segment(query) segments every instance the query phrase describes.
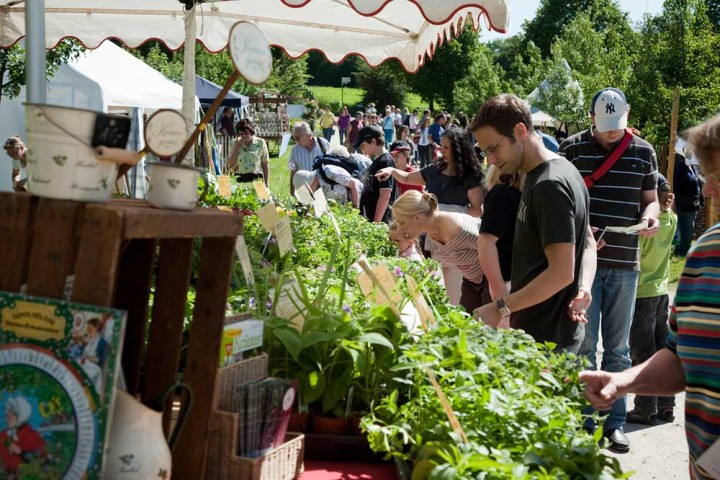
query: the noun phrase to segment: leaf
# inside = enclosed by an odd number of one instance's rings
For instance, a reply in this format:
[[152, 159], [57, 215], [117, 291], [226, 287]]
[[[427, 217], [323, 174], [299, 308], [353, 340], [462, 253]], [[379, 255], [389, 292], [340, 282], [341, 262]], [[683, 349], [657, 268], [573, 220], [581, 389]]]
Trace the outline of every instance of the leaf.
[[302, 337], [302, 348], [304, 349], [310, 346], [320, 343], [328, 342], [342, 338], [337, 334], [333, 332], [329, 332], [309, 331], [311, 332], [304, 333]]
[[298, 332], [292, 328], [281, 328], [273, 330], [273, 333], [282, 343], [287, 350], [294, 359], [297, 360], [303, 348], [303, 341]]
[[370, 332], [362, 335], [358, 338], [358, 342], [364, 342], [377, 345], [384, 346], [387, 348], [392, 349], [395, 347], [392, 344], [387, 338], [380, 334], [375, 332]]
[[300, 372], [298, 376], [302, 400], [306, 406], [307, 405], [318, 400], [322, 397], [326, 387], [326, 380], [324, 374], [321, 372], [313, 371], [315, 372]]

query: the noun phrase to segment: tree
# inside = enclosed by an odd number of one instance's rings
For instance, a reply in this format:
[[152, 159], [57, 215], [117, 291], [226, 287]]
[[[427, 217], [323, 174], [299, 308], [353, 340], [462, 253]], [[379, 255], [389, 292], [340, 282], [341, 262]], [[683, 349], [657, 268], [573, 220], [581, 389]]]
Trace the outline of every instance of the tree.
[[632, 32], [628, 19], [628, 13], [621, 11], [615, 0], [542, 0], [534, 18], [524, 23], [525, 38], [527, 42], [533, 42], [540, 50], [544, 59], [551, 55], [551, 48], [556, 38], [561, 36], [564, 32], [566, 27], [573, 21], [576, 16], [582, 13], [588, 13], [594, 31], [601, 32], [614, 29], [621, 37]]
[[454, 99], [453, 94], [457, 83], [468, 75], [471, 67], [471, 62], [467, 60], [474, 56], [473, 52], [480, 47], [478, 34], [471, 28], [466, 28], [453, 40], [444, 44], [435, 51], [434, 57], [423, 65], [418, 72], [407, 77], [407, 81], [412, 91], [420, 95], [423, 100], [428, 102], [431, 111], [434, 107], [434, 102], [439, 101], [447, 109], [454, 109]]
[[584, 96], [579, 83], [573, 79], [570, 68], [565, 60], [557, 56], [547, 76], [547, 83], [543, 83], [539, 90], [538, 96], [532, 101], [533, 105], [558, 120], [566, 124], [578, 126], [587, 122], [587, 112], [581, 100]]
[[705, 2], [707, 11], [707, 15], [716, 33], [720, 33], [720, 0], [706, 0]]
[[312, 85], [339, 87], [342, 77], [350, 77], [352, 82], [346, 86], [355, 86], [355, 80], [353, 76], [361, 67], [364, 62], [361, 57], [354, 55], [348, 57], [341, 62], [336, 64], [329, 62], [323, 53], [319, 51], [313, 50], [307, 54], [308, 73], [310, 77], [308, 83]]
[[365, 104], [372, 102], [380, 108], [385, 105], [404, 105], [408, 89], [405, 79], [405, 74], [400, 65], [397, 61], [391, 60], [373, 68], [363, 63], [356, 75], [359, 86], [364, 89], [365, 93], [363, 100]]
[[[20, 94], [21, 87], [26, 84], [26, 52], [23, 46], [18, 43], [11, 47], [4, 49], [0, 49], [0, 100], [4, 97], [13, 98]], [[69, 61], [78, 57], [85, 49], [76, 41], [69, 39], [65, 39], [52, 49], [46, 51], [46, 78], [51, 78], [60, 66]]]
[[471, 115], [477, 111], [481, 104], [490, 98], [502, 92], [501, 70], [494, 64], [491, 51], [487, 47], [481, 46], [470, 53], [467, 59], [470, 65], [469, 73], [455, 85], [452, 104], [457, 111], [463, 111]]

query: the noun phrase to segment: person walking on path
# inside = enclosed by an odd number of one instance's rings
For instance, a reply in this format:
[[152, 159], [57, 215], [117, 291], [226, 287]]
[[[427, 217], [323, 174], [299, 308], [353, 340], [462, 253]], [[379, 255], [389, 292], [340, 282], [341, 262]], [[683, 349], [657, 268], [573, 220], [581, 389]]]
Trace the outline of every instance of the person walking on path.
[[[710, 450], [717, 450], [720, 439], [720, 409], [718, 379], [720, 375], [720, 284], [717, 273], [720, 262], [720, 222], [705, 232], [690, 250], [678, 287], [668, 324], [669, 332], [666, 347], [641, 364], [621, 372], [587, 371], [580, 373], [580, 380], [585, 383], [585, 396], [597, 410], [607, 410], [619, 399], [630, 393], [645, 395], [672, 395], [685, 390], [685, 426], [689, 451], [689, 473], [692, 480], [718, 478], [707, 469], [711, 463], [717, 472], [718, 455]], [[715, 202], [720, 202], [720, 116], [716, 116], [689, 131], [688, 143], [699, 161], [700, 169], [705, 178], [702, 194], [713, 198]]]
[[[672, 243], [678, 221], [677, 216], [671, 209], [675, 197], [670, 191], [670, 186], [664, 176], [658, 174], [658, 193], [660, 212], [658, 219], [659, 231], [655, 237], [640, 237], [640, 268], [634, 313], [629, 340], [631, 360], [633, 366], [641, 364], [665, 346], [668, 332], [667, 325], [669, 310], [668, 284], [669, 280]], [[637, 395], [634, 401], [635, 408], [627, 413], [627, 422], [654, 425], [657, 420], [674, 421], [675, 396], [647, 396]]]
[[697, 212], [703, 204], [703, 198], [701, 194], [702, 186], [690, 162], [689, 155], [687, 155], [676, 152], [673, 181], [673, 191], [676, 196], [675, 208], [677, 212], [678, 220], [678, 230], [679, 242], [675, 249], [675, 254], [679, 256], [686, 256], [691, 244], [693, 238], [695, 222]]
[[329, 106], [325, 106], [324, 111], [319, 120], [322, 130], [322, 135], [325, 140], [329, 143], [331, 140], [334, 133], [334, 127], [337, 122], [335, 115], [331, 111]]
[[339, 141], [340, 145], [345, 145], [345, 135], [348, 128], [352, 120], [352, 116], [350, 115], [346, 106], [343, 106], [340, 114], [338, 117], [338, 121]]
[[[612, 372], [622, 371], [631, 367], [629, 337], [634, 309], [639, 266], [638, 235], [608, 232], [605, 227], [627, 227], [646, 222], [646, 227], [638, 232], [640, 236], [650, 237], [658, 233], [657, 164], [655, 151], [650, 144], [626, 129], [630, 109], [623, 92], [614, 88], [607, 88], [595, 93], [590, 105], [592, 127], [566, 139], [560, 146], [560, 153], [573, 163], [583, 177], [590, 195], [590, 223], [592, 227], [603, 230], [604, 235], [598, 243], [597, 269], [592, 286], [592, 303], [588, 310], [588, 322], [579, 354], [588, 357], [592, 368], [596, 368], [596, 351], [601, 328], [603, 344], [602, 370]], [[613, 406], [604, 425], [604, 435], [609, 441], [609, 449], [620, 452], [629, 452], [630, 443], [623, 431], [627, 408], [625, 398], [620, 398]], [[588, 418], [586, 428], [592, 430], [596, 425]]]
[[480, 107], [468, 130], [474, 133], [479, 147], [489, 163], [505, 174], [511, 175], [519, 171], [526, 174], [516, 221], [511, 274], [511, 293], [476, 310], [473, 316], [492, 326], [510, 327], [523, 329], [539, 342], [553, 341], [559, 349], [576, 352], [582, 343], [585, 312], [591, 300], [589, 290], [595, 271], [595, 243], [588, 227], [589, 200], [587, 191], [577, 170], [565, 160], [545, 148], [542, 142], [533, 132], [532, 119], [527, 103], [513, 95], [503, 94], [490, 99]]

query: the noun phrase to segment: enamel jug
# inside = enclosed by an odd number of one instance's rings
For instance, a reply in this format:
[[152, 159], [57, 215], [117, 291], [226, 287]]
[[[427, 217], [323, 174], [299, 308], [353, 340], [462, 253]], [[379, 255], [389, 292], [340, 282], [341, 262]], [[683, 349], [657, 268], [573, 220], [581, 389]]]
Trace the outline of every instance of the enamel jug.
[[[170, 480], [172, 462], [171, 451], [184, 423], [192, 402], [192, 394], [189, 387], [183, 383], [179, 383], [169, 388], [160, 402], [146, 406], [124, 391], [117, 391], [109, 450], [103, 473], [103, 480]], [[175, 427], [168, 441], [164, 435], [162, 421], [162, 409], [168, 395], [178, 388], [183, 388], [188, 394]]]

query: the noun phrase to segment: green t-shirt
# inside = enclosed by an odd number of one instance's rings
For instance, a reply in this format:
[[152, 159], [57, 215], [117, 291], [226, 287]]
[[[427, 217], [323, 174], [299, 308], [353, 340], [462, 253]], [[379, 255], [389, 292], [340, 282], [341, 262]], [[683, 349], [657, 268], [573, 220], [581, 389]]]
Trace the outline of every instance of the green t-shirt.
[[672, 246], [672, 242], [677, 226], [677, 215], [670, 210], [659, 212], [659, 231], [657, 235], [649, 238], [643, 237], [639, 238], [640, 256], [640, 269], [636, 298], [642, 298], [655, 297], [667, 294]]

